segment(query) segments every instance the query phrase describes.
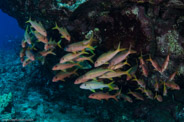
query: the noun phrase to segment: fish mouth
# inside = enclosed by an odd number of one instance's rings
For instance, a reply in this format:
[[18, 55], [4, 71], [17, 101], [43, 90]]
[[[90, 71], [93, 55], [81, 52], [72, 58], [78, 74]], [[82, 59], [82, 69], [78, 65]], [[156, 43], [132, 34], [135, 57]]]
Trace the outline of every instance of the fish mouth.
[[74, 84], [79, 84], [78, 81], [75, 81]]
[[81, 84], [79, 88], [84, 89], [83, 86], [83, 84]]

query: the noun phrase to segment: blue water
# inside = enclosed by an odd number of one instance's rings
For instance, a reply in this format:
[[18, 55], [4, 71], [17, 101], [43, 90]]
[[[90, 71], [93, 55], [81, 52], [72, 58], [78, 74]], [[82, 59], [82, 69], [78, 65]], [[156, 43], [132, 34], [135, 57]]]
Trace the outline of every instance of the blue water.
[[1, 11], [1, 8], [0, 10], [0, 48], [3, 49], [8, 49], [12, 47], [10, 46], [14, 46], [11, 44], [19, 43], [20, 45], [20, 42], [23, 36], [24, 32], [24, 30], [20, 28], [17, 21], [15, 21], [17, 20], [7, 14]]

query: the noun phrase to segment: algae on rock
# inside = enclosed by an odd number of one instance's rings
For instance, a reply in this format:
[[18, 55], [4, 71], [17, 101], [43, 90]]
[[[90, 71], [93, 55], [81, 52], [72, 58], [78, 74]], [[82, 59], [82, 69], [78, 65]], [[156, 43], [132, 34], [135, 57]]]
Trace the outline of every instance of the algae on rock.
[[1, 96], [0, 97], [0, 112], [1, 114], [10, 103], [12, 100], [12, 93], [10, 92], [9, 94], [5, 94]]

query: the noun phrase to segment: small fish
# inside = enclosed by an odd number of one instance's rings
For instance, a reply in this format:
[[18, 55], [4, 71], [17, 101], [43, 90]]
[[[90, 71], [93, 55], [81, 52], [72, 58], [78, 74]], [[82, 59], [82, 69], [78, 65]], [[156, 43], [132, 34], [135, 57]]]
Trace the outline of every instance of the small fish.
[[151, 90], [148, 89], [144, 89], [144, 92], [148, 98], [153, 100], [154, 96]]
[[139, 93], [135, 92], [133, 92], [129, 90], [128, 94], [130, 94], [136, 98], [136, 99], [144, 101], [144, 97]]
[[110, 95], [109, 93], [97, 92], [95, 93], [94, 93], [88, 96], [90, 97], [87, 98], [93, 99], [100, 100], [100, 101], [104, 99], [107, 100], [111, 98], [116, 100], [117, 101], [119, 100], [116, 98], [119, 94], [119, 92], [114, 95]]
[[74, 60], [74, 61], [81, 62], [88, 60], [89, 61], [92, 63], [94, 63], [92, 59], [95, 55], [93, 55], [89, 57], [81, 56], [80, 56], [75, 59]]
[[38, 53], [42, 54], [41, 55], [45, 57], [50, 54], [55, 55], [57, 55], [53, 52], [51, 51], [53, 50], [46, 51], [44, 50]]
[[25, 41], [29, 44], [31, 45], [32, 43], [31, 38], [28, 32], [28, 26], [27, 26], [24, 36]]
[[143, 80], [139, 79], [137, 79], [136, 75], [135, 78], [131, 81], [136, 81], [140, 87], [145, 88], [146, 88], [146, 84]]
[[115, 70], [121, 68], [126, 65], [130, 65], [129, 66], [131, 65], [127, 62], [127, 59], [125, 62], [121, 63], [121, 62], [115, 65], [107, 67], [110, 69]]
[[162, 72], [164, 72], [167, 68], [169, 63], [170, 55], [171, 54], [168, 54], [162, 66], [161, 71]]
[[57, 42], [53, 41], [52, 40], [51, 38], [48, 43], [45, 44], [44, 49], [46, 50], [50, 50], [55, 49], [56, 45], [57, 46], [60, 48], [61, 48], [61, 44], [60, 46], [61, 40]]
[[33, 28], [38, 32], [44, 36], [46, 37], [47, 35], [47, 33], [45, 29], [41, 23], [42, 22], [37, 23], [36, 21], [32, 21], [31, 18], [25, 23], [30, 23]]
[[132, 50], [131, 49], [131, 44], [128, 51], [124, 51], [120, 53], [113, 57], [114, 58], [110, 61], [109, 66], [112, 66], [117, 64], [121, 62], [127, 58], [129, 54], [132, 54], [137, 52]]
[[47, 37], [43, 36], [43, 35], [36, 31], [33, 32], [34, 34], [38, 40], [39, 41], [40, 41], [45, 44], [49, 42], [48, 41]]
[[80, 42], [73, 43], [67, 46], [64, 50], [68, 52], [72, 52], [76, 53], [76, 52], [85, 50], [86, 49], [95, 50], [90, 44], [92, 43], [85, 44], [87, 45], [83, 44], [83, 41], [82, 41]]
[[22, 48], [25, 48], [27, 43], [26, 42], [25, 40], [22, 40], [21, 44]]
[[30, 50], [26, 50], [26, 55], [28, 58], [29, 59], [32, 61], [36, 60], [35, 59], [35, 56], [34, 55]]
[[59, 27], [58, 26], [56, 22], [56, 26], [53, 28], [51, 29], [57, 29], [62, 36], [62, 38], [66, 38], [64, 39], [68, 40], [69, 43], [71, 39], [71, 37], [67, 30], [65, 29], [67, 28]]
[[21, 63], [23, 63], [25, 59], [23, 58], [25, 57], [21, 57], [20, 59]]
[[163, 82], [163, 96], [167, 96], [167, 88], [165, 82]]
[[159, 84], [157, 80], [156, 81], [154, 85], [155, 92], [156, 90], [158, 93], [160, 85]]
[[174, 82], [165, 82], [165, 84], [167, 87], [172, 89], [173, 90], [180, 90], [180, 86]]
[[89, 79], [84, 78], [84, 76], [81, 76], [75, 80], [74, 83], [75, 84], [80, 84], [85, 82], [89, 80]]
[[132, 78], [135, 74], [137, 70], [138, 66], [136, 65], [132, 67], [131, 67], [128, 72], [129, 76], [128, 74], [126, 79], [127, 81], [131, 79], [132, 79]]
[[108, 72], [99, 77], [100, 78], [111, 78], [109, 79], [116, 77], [122, 77], [120, 76], [125, 75], [130, 76], [129, 71], [130, 69], [126, 71], [120, 71]]
[[175, 77], [178, 72], [176, 70], [174, 73], [169, 76], [169, 81], [175, 80], [174, 79]]
[[22, 66], [24, 67], [31, 63], [32, 61], [28, 58], [24, 60]]
[[110, 69], [96, 68], [97, 69], [93, 69], [89, 71], [83, 75], [83, 78], [88, 79], [94, 79], [110, 71], [113, 72], [114, 72], [114, 71]]
[[156, 61], [152, 60], [151, 55], [148, 60], [147, 58], [147, 61], [150, 61], [152, 65], [155, 69], [156, 70], [160, 72], [162, 72], [162, 68], [160, 68], [160, 67]]
[[81, 52], [74, 54], [76, 53], [69, 53], [65, 55], [60, 59], [60, 63], [64, 63], [68, 61], [70, 61], [74, 59], [83, 54], [90, 54], [84, 51]]
[[121, 50], [120, 45], [120, 44], [119, 42], [118, 48], [114, 51], [109, 51], [99, 56], [96, 61], [94, 65], [96, 67], [98, 67], [106, 63], [114, 57], [118, 52], [126, 50], [123, 48]]
[[128, 102], [133, 103], [133, 102], [132, 98], [127, 95], [122, 95], [123, 99]]
[[20, 58], [23, 58], [26, 54], [25, 55], [26, 48], [22, 48], [20, 52]]
[[146, 77], [148, 76], [148, 68], [142, 56], [142, 52], [141, 55], [139, 58], [140, 64], [141, 69], [142, 68], [143, 75]]
[[73, 74], [79, 75], [75, 72], [77, 71], [75, 70], [72, 72], [60, 72], [53, 77], [52, 81], [55, 82], [60, 81], [58, 80], [65, 81], [64, 78], [71, 76]]
[[157, 94], [156, 92], [155, 99], [157, 99], [157, 101], [162, 102], [163, 100], [162, 96]]
[[57, 65], [53, 66], [52, 70], [63, 70], [64, 71], [65, 70], [73, 67], [76, 66], [83, 67], [78, 63], [68, 63], [64, 64], [62, 63], [58, 63], [60, 64], [55, 64]]
[[80, 85], [81, 90], [82, 89], [86, 89], [89, 90], [93, 92], [95, 92], [96, 88], [97, 89], [109, 88], [110, 90], [114, 90], [114, 89], [118, 90], [119, 88], [113, 84], [114, 82], [115, 81], [108, 83], [110, 84], [105, 84], [102, 82], [101, 82], [94, 80], [90, 80], [92, 81], [88, 81]]

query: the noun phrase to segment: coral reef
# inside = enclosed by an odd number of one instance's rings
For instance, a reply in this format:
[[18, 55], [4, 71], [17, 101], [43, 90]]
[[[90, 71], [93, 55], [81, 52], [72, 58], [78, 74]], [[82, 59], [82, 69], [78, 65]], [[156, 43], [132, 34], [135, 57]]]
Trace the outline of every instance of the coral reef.
[[[73, 11], [78, 8], [80, 5], [87, 1], [86, 0], [76, 0], [76, 1], [75, 0], [67, 1], [67, 3], [62, 3], [63, 1], [61, 0], [56, 1], [59, 3], [57, 3], [59, 7], [60, 8], [64, 7], [65, 8], [69, 9], [70, 11]], [[74, 1], [75, 1], [75, 2]]]
[[9, 94], [5, 94], [1, 96], [0, 97], [0, 112], [2, 115], [2, 113], [6, 108], [7, 106], [11, 104], [12, 100], [12, 93], [10, 92]]

